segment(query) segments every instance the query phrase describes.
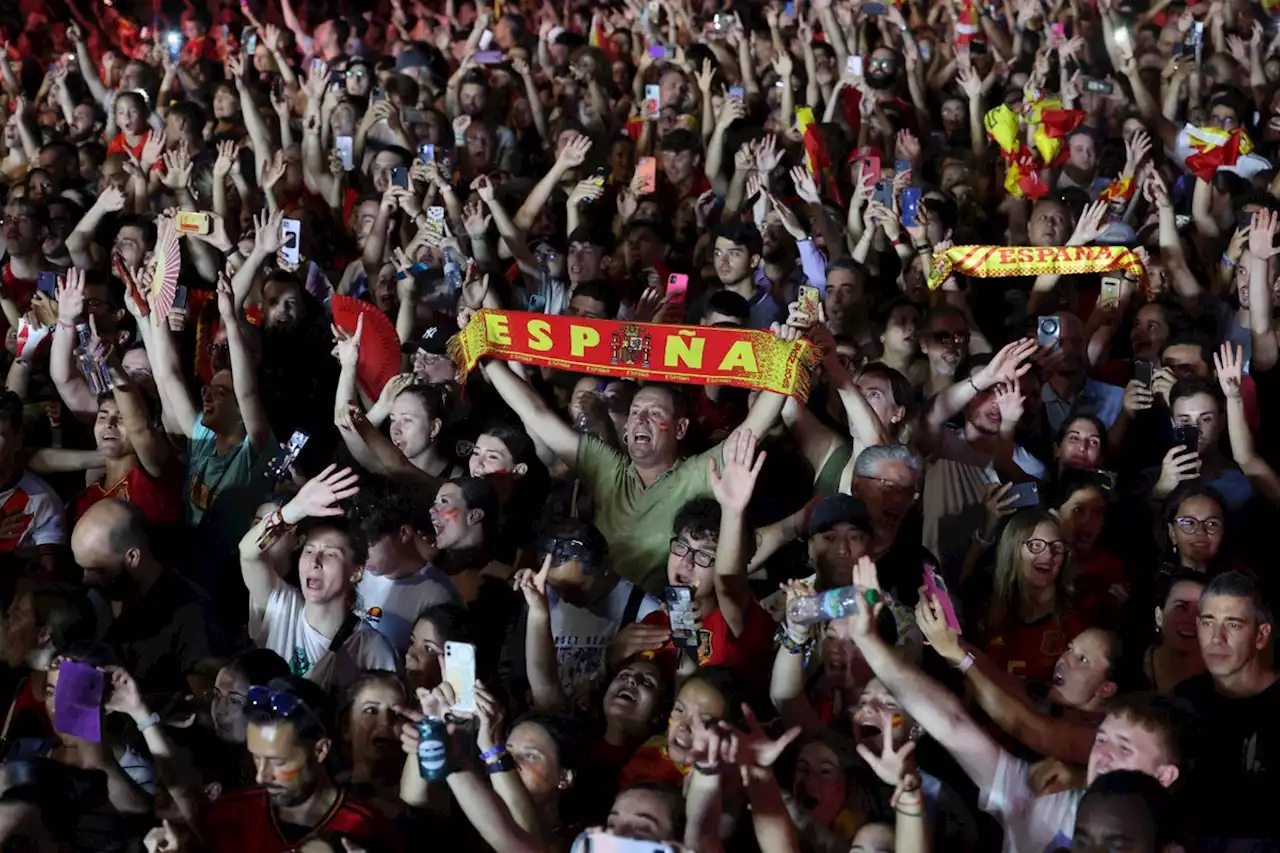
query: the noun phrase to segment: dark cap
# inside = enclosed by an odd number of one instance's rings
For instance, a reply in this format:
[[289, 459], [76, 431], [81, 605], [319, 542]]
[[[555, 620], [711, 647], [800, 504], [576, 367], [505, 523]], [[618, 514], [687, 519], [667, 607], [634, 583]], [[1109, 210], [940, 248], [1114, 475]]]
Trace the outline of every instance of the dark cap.
[[822, 499], [814, 506], [809, 523], [809, 536], [827, 532], [840, 523], [848, 523], [868, 535], [874, 535], [872, 517], [865, 503], [847, 494], [837, 494]]
[[442, 321], [428, 328], [418, 340], [408, 342], [402, 345], [402, 353], [411, 354], [420, 351], [438, 355], [443, 355], [447, 353], [448, 341], [460, 330], [454, 321]]

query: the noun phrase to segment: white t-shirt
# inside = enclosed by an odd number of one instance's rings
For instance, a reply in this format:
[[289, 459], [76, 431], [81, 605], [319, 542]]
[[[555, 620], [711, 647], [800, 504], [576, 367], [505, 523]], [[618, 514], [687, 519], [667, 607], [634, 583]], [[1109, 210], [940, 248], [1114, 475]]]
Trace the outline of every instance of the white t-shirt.
[[392, 670], [397, 670], [397, 657], [389, 642], [378, 632], [362, 622], [335, 655], [328, 652], [331, 640], [312, 627], [305, 619], [303, 598], [298, 588], [279, 582], [272, 591], [261, 619], [251, 607], [249, 630], [257, 647], [272, 649], [288, 662], [292, 673], [306, 678], [326, 689], [346, 686], [364, 669]]
[[12, 488], [0, 492], [0, 506], [6, 516], [19, 513], [29, 516], [30, 522], [16, 541], [10, 540], [4, 544], [7, 551], [26, 550], [39, 546], [64, 544], [66, 539], [63, 523], [63, 507], [61, 501], [51, 487], [37, 475], [26, 471]]
[[[621, 626], [621, 621], [634, 586], [629, 581], [620, 580], [608, 596], [589, 609], [576, 606], [559, 599], [551, 587], [547, 590], [551, 616], [551, 628], [557, 651], [557, 659], [562, 686], [574, 704], [589, 699], [606, 669], [606, 653]], [[661, 606], [656, 599], [646, 594], [641, 601], [635, 618], [637, 622]]]
[[1063, 847], [1070, 849], [1078, 806], [1085, 792], [1079, 789], [1038, 797], [1031, 791], [1028, 781], [1030, 764], [1002, 751], [991, 788], [981, 791], [980, 808], [997, 818], [1004, 827], [1003, 853], [1052, 853]]
[[357, 587], [356, 614], [388, 640], [398, 655], [402, 656], [408, 648], [413, 627], [418, 615], [426, 608], [450, 602], [461, 604], [457, 591], [447, 574], [428, 563], [417, 573], [409, 577], [393, 580], [365, 571]]

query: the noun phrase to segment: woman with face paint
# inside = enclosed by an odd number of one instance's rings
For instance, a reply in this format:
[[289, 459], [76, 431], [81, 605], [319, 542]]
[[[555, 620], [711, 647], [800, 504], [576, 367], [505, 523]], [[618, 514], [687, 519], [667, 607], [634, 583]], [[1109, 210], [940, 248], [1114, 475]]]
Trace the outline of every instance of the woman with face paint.
[[399, 786], [404, 760], [399, 737], [400, 718], [396, 709], [406, 704], [407, 696], [404, 684], [395, 673], [383, 671], [367, 671], [362, 673], [344, 690], [339, 707], [338, 720], [342, 730], [344, 751], [350, 773], [347, 785], [365, 802], [376, 806], [389, 818], [403, 813], [404, 804], [399, 795]]

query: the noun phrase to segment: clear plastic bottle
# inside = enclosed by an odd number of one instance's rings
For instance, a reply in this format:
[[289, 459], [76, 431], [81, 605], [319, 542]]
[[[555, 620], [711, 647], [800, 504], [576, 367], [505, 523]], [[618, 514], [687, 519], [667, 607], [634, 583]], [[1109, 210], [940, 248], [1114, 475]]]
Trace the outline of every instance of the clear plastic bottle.
[[464, 259], [450, 247], [445, 250], [444, 277], [447, 290], [454, 295], [462, 288], [464, 272]]
[[787, 618], [789, 622], [800, 625], [806, 625], [833, 620], [857, 612], [859, 605], [860, 592], [854, 585], [830, 590], [811, 596], [794, 599], [787, 606]]

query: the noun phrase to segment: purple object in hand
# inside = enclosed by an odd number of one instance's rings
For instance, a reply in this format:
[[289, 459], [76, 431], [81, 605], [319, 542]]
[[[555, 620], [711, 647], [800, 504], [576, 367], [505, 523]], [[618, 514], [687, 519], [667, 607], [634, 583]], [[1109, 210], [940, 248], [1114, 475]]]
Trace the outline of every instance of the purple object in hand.
[[54, 707], [54, 727], [56, 731], [93, 742], [101, 741], [101, 707], [105, 684], [105, 674], [93, 666], [73, 661], [64, 661], [59, 668]]

